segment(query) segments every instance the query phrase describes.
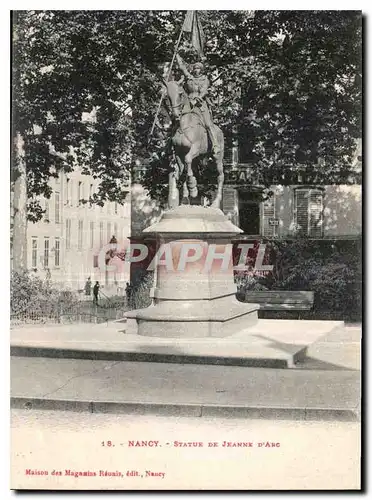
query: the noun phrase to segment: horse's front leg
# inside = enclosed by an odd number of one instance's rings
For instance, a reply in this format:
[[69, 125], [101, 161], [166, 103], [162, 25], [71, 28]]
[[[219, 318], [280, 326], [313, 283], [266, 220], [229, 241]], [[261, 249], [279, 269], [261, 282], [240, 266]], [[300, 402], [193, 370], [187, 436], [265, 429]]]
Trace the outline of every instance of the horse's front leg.
[[170, 172], [169, 177], [169, 183], [168, 204], [170, 209], [174, 208], [178, 206], [179, 206], [179, 191], [178, 187], [179, 171], [177, 164], [174, 171]]
[[181, 181], [182, 183], [182, 197], [181, 204], [188, 204], [190, 203], [189, 198], [189, 191], [187, 186], [186, 177], [185, 167], [184, 162], [180, 156], [176, 155], [176, 159], [178, 166], [178, 173], [179, 171], [178, 180], [178, 186], [180, 186]]
[[218, 153], [215, 157], [217, 170], [218, 171], [217, 186], [217, 191], [216, 196], [211, 206], [216, 208], [220, 208], [222, 200], [223, 187], [224, 181], [223, 159], [223, 151]]

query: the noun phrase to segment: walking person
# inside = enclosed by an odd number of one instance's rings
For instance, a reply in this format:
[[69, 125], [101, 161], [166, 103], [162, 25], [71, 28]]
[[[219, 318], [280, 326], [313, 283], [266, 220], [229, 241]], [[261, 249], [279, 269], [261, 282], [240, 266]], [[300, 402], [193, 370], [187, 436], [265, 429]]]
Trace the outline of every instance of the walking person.
[[98, 281], [97, 280], [93, 288], [93, 303], [94, 305], [98, 305], [98, 297], [100, 286]]
[[85, 294], [86, 296], [90, 296], [91, 294], [91, 288], [92, 282], [91, 284], [91, 279], [89, 276], [88, 278], [85, 285]]

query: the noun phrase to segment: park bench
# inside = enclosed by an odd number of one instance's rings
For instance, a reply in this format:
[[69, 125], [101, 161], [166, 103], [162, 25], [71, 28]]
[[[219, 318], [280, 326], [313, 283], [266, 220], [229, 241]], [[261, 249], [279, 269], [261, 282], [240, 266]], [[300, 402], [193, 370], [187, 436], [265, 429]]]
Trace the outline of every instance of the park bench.
[[245, 295], [245, 302], [260, 304], [260, 311], [287, 312], [299, 312], [298, 318], [300, 315], [301, 311], [309, 311], [312, 309], [314, 302], [314, 292], [308, 291], [281, 291], [277, 290], [273, 291], [269, 290], [263, 291], [247, 291]]

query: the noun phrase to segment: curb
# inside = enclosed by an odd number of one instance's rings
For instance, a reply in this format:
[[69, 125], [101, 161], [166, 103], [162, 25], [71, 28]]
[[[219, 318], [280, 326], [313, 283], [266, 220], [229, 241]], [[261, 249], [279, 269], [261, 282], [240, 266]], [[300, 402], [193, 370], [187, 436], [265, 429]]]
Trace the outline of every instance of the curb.
[[307, 351], [307, 347], [303, 347], [291, 355], [286, 359], [259, 358], [212, 356], [199, 355], [175, 354], [143, 352], [103, 351], [98, 351], [78, 349], [74, 348], [70, 349], [62, 348], [24, 346], [14, 345], [10, 347], [10, 355], [16, 357], [33, 357], [52, 358], [75, 359], [102, 361], [150, 362], [161, 363], [194, 364], [231, 366], [285, 369], [295, 367], [296, 363], [303, 361], [306, 356]]
[[360, 421], [360, 414], [357, 409], [341, 408], [303, 408], [255, 407], [232, 405], [197, 404], [181, 403], [122, 402], [104, 401], [86, 401], [57, 399], [16, 397], [11, 397], [10, 404], [11, 409], [72, 411], [79, 412], [115, 414], [151, 415], [157, 416], [212, 417], [258, 419], [279, 420], [314, 421], [341, 421], [356, 422]]

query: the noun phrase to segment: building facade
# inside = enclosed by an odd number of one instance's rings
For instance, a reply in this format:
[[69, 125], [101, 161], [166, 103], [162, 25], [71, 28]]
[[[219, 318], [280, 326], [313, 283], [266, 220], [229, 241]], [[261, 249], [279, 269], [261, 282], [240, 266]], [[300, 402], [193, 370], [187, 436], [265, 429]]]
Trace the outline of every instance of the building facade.
[[46, 277], [66, 288], [82, 290], [89, 276], [92, 281], [99, 281], [103, 289], [112, 294], [124, 289], [129, 277], [129, 264], [117, 259], [110, 263], [110, 269], [107, 270], [105, 259], [100, 258], [100, 254], [110, 249], [110, 242], [114, 236], [119, 249], [126, 246], [130, 233], [131, 208], [129, 187], [126, 201], [123, 206], [113, 202], [106, 202], [103, 207], [83, 202], [95, 193], [99, 181], [90, 176], [84, 175], [77, 169], [69, 174], [61, 173], [57, 179], [51, 178], [50, 183], [52, 194], [50, 199], [42, 199], [41, 204], [45, 212], [41, 221], [35, 223], [29, 222], [27, 232], [28, 242], [28, 268], [42, 278]]
[[[288, 185], [275, 184], [269, 187], [270, 195], [262, 202], [263, 187], [258, 184], [248, 182], [244, 183], [237, 183], [231, 182], [224, 187], [223, 196], [223, 211], [238, 226], [243, 230], [243, 235], [247, 238], [290, 238], [304, 236], [315, 239], [329, 238], [331, 239], [356, 238], [360, 236], [362, 231], [362, 191], [360, 184], [322, 185], [311, 183], [300, 183]], [[247, 167], [243, 166], [236, 166], [234, 173], [243, 177]]]
[[[222, 210], [243, 232], [241, 238], [255, 240], [265, 238], [289, 239], [304, 236], [313, 239], [358, 239], [362, 232], [362, 187], [359, 180], [361, 172], [361, 142], [359, 141], [351, 171], [355, 173], [348, 183], [332, 184], [317, 183], [312, 179], [306, 177], [306, 173], [294, 173], [289, 180], [274, 183], [269, 187], [261, 185], [254, 165], [232, 161], [237, 155], [228, 151], [225, 158], [225, 181], [223, 189]], [[143, 229], [157, 221], [161, 215], [159, 205], [148, 197], [143, 187], [138, 183], [132, 186], [132, 235], [140, 236]]]
[[[317, 182], [316, 172], [308, 173], [299, 167], [291, 172], [282, 172], [281, 178], [267, 188], [260, 184], [260, 180], [257, 175], [255, 165], [239, 161], [238, 143], [225, 154], [225, 182], [222, 209], [242, 231], [245, 238], [290, 238], [304, 236], [314, 239], [341, 239], [358, 238], [362, 231], [362, 189], [360, 180], [362, 171], [362, 142], [358, 139], [348, 181], [337, 183]], [[323, 168], [320, 161], [317, 169]]]

